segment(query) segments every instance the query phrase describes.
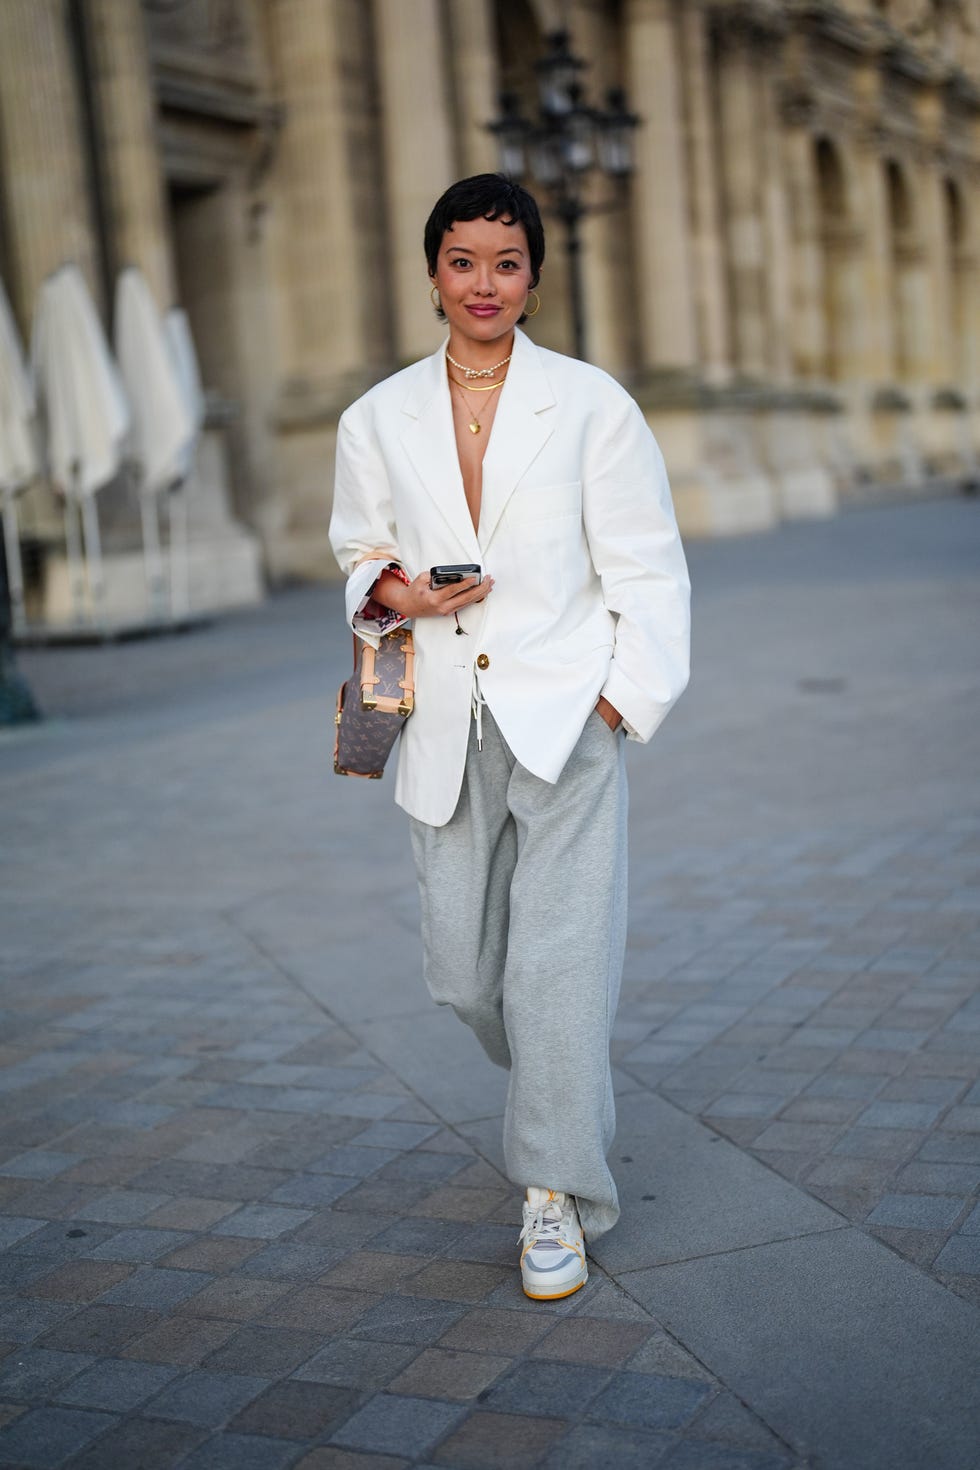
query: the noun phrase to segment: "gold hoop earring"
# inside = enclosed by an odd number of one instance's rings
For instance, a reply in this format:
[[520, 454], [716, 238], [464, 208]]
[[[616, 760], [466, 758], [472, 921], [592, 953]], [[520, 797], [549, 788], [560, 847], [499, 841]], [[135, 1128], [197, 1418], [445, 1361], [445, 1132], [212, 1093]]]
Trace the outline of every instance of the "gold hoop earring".
[[526, 302], [525, 304], [524, 313], [527, 317], [533, 317], [540, 309], [541, 302], [537, 291], [532, 289], [528, 294], [528, 296], [533, 295], [535, 296], [536, 304], [533, 310], [528, 310]]
[[438, 288], [435, 284], [430, 289], [430, 300], [433, 306], [437, 311], [442, 309], [441, 306], [441, 298], [438, 297]]

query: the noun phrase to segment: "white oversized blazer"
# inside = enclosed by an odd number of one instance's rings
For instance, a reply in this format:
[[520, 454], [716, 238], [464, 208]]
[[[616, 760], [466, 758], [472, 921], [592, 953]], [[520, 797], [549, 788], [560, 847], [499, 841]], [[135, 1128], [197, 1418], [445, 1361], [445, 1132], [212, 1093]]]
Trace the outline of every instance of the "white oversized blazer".
[[472, 527], [458, 459], [443, 348], [375, 386], [343, 413], [339, 427], [331, 543], [348, 580], [347, 611], [352, 627], [377, 642], [358, 612], [382, 568], [394, 559], [413, 577], [439, 563], [476, 562], [496, 580], [489, 597], [459, 615], [468, 637], [457, 636], [452, 617], [422, 617], [415, 622], [416, 707], [401, 737], [395, 798], [410, 814], [433, 826], [446, 824], [457, 804], [466, 759], [475, 663], [480, 658], [479, 688], [516, 760], [544, 781], [556, 782], [601, 692], [622, 715], [629, 737], [648, 741], [687, 683], [689, 671], [689, 581], [662, 456], [636, 403], [611, 377], [593, 366], [538, 347], [519, 329], [485, 453], [479, 534]]

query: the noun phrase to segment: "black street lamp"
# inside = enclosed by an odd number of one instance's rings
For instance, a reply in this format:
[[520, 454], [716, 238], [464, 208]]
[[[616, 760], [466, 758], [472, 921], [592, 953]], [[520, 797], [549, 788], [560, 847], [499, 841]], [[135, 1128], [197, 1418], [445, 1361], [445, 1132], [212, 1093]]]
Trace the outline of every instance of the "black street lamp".
[[[499, 99], [500, 117], [488, 125], [498, 142], [501, 172], [520, 182], [528, 181], [543, 198], [545, 208], [564, 222], [574, 349], [578, 358], [586, 356], [585, 319], [582, 279], [580, 224], [585, 215], [623, 202], [626, 182], [633, 169], [632, 132], [641, 120], [627, 110], [625, 93], [620, 87], [608, 90], [605, 109], [588, 106], [579, 76], [587, 64], [570, 51], [568, 31], [560, 30], [547, 36], [548, 49], [536, 66], [538, 77], [538, 108], [536, 118], [524, 117], [518, 97], [512, 92], [503, 92]], [[584, 194], [586, 178], [597, 169], [617, 186], [618, 198], [603, 205], [586, 204]]]

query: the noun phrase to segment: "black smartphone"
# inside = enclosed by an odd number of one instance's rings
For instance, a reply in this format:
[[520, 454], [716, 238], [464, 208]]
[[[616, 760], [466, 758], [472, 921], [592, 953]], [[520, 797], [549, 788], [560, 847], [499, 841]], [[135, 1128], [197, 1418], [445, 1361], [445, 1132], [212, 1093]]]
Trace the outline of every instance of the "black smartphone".
[[478, 564], [457, 564], [449, 565], [433, 566], [430, 570], [430, 587], [436, 588], [455, 583], [474, 577], [480, 579], [483, 571]]

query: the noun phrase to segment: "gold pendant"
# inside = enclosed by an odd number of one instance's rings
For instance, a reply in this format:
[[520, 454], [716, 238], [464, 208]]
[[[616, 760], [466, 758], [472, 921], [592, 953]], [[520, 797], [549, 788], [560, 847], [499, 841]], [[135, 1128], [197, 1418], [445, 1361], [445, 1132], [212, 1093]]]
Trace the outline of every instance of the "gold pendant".
[[469, 431], [474, 435], [479, 433], [481, 429], [481, 425], [473, 419], [468, 425]]

